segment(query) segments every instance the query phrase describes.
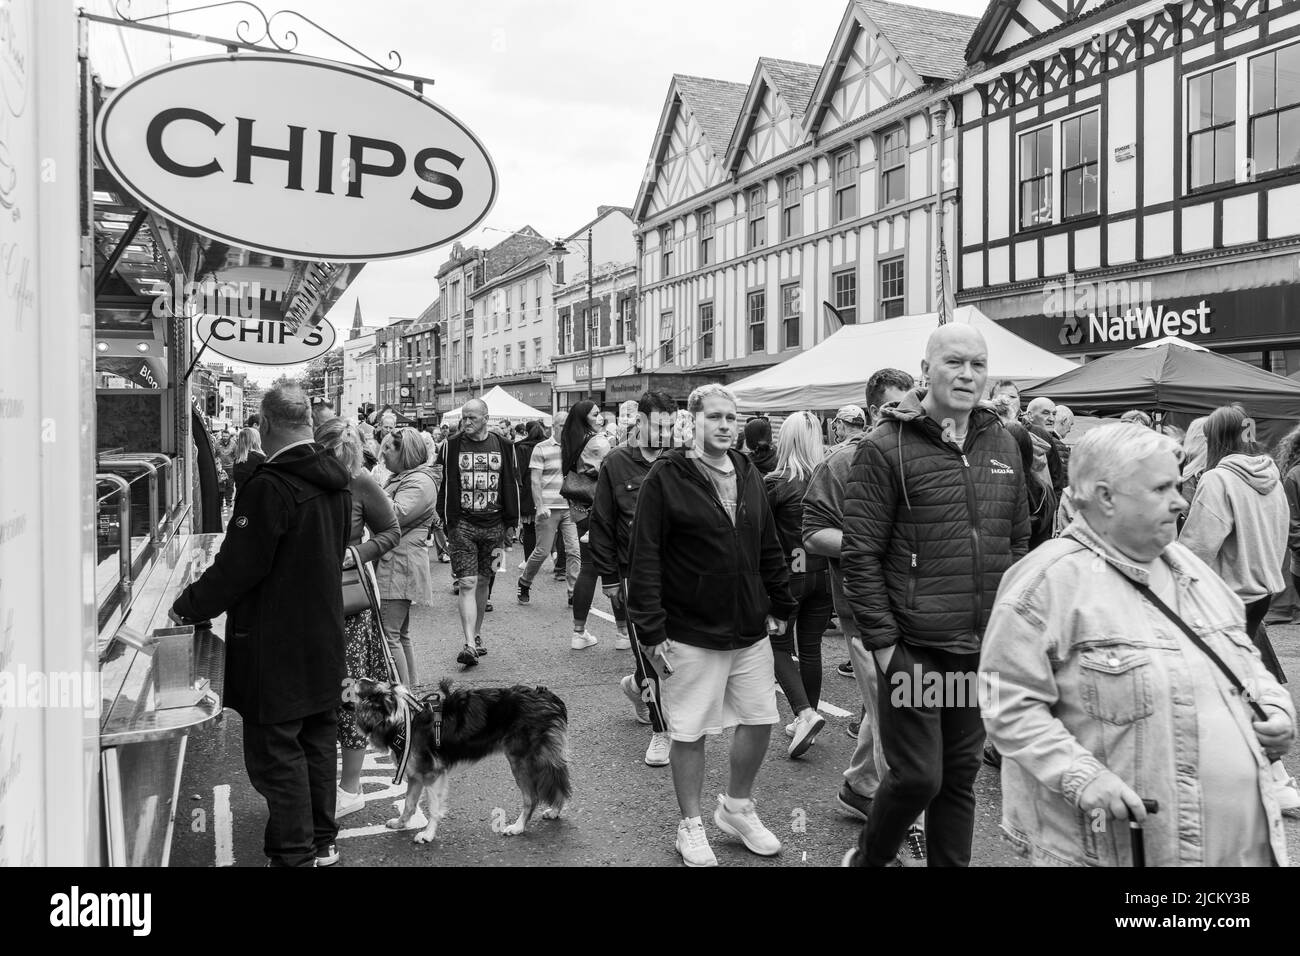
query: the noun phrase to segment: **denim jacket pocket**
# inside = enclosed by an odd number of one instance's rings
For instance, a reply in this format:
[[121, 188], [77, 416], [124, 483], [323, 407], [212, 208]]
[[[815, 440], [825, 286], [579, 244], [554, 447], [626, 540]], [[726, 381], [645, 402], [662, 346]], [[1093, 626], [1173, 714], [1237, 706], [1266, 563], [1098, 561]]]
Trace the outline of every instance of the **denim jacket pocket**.
[[1151, 716], [1155, 710], [1151, 685], [1151, 657], [1145, 652], [1129, 647], [1102, 647], [1082, 652], [1079, 658], [1083, 709], [1090, 716], [1109, 724], [1126, 725]]

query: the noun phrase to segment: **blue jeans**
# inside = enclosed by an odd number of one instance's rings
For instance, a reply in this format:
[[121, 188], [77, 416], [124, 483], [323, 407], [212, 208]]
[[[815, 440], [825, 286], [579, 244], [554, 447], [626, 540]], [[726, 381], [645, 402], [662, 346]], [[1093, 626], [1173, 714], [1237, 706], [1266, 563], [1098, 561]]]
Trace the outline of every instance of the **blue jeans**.
[[383, 598], [381, 602], [381, 617], [388, 645], [398, 672], [400, 681], [410, 687], [415, 679], [415, 670], [413, 650], [409, 635], [409, 628], [411, 601], [403, 599]]
[[572, 592], [577, 582], [581, 567], [581, 557], [577, 529], [568, 508], [551, 510], [545, 524], [537, 528], [537, 543], [520, 578], [520, 583], [530, 587], [545, 560], [549, 556], [551, 544], [557, 534], [561, 535], [564, 545], [568, 591]]

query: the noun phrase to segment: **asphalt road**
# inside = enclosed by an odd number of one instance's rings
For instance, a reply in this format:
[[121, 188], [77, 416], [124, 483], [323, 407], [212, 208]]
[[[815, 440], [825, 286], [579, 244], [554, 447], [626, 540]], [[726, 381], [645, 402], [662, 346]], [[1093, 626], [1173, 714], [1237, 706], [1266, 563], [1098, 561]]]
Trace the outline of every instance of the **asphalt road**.
[[[448, 565], [435, 565], [434, 606], [413, 608], [412, 631], [421, 685], [449, 675], [473, 686], [544, 684], [567, 702], [574, 796], [560, 821], [534, 820], [522, 836], [502, 836], [492, 825], [517, 816], [519, 796], [503, 756], [457, 771], [451, 784], [450, 809], [431, 845], [414, 845], [414, 832], [385, 829], [406, 788], [392, 785], [388, 756], [369, 753], [362, 781], [367, 807], [341, 820], [341, 865], [540, 866], [680, 866], [674, 845], [678, 817], [669, 768], [649, 768], [642, 761], [650, 729], [635, 722], [618, 680], [631, 670], [630, 652], [614, 650], [615, 625], [593, 613], [587, 627], [601, 642], [583, 652], [569, 649], [571, 619], [563, 585], [551, 582], [549, 565], [534, 585], [531, 605], [519, 606], [514, 597], [521, 551], [517, 545], [494, 593], [494, 611], [487, 616], [483, 635], [490, 652], [480, 665], [465, 673], [454, 659], [461, 643]], [[727, 737], [709, 741], [704, 818], [720, 866], [834, 866], [856, 839], [860, 824], [839, 812], [833, 799], [855, 743], [845, 733], [849, 717], [832, 713], [815, 746], [799, 761], [785, 756], [786, 737], [776, 728], [755, 792], [760, 817], [784, 844], [780, 856], [760, 859], [711, 824], [712, 805], [726, 783]], [[229, 711], [214, 727], [190, 737], [170, 864], [174, 866], [263, 866], [262, 839], [266, 805], [249, 784], [243, 765], [239, 716]], [[997, 774], [984, 766], [977, 779], [977, 815], [972, 864], [978, 866], [1024, 865], [999, 835], [1000, 798]], [[825, 638], [823, 701], [842, 712], [857, 713], [856, 682], [837, 675], [835, 667], [845, 656], [841, 637]], [[1300, 680], [1300, 626], [1269, 628], [1285, 669]], [[1286, 821], [1291, 858], [1300, 860], [1300, 821]], [[609, 605], [598, 592], [595, 610], [608, 615]], [[783, 697], [778, 696], [783, 724], [791, 719]], [[1292, 773], [1300, 772], [1300, 757], [1286, 759]]]

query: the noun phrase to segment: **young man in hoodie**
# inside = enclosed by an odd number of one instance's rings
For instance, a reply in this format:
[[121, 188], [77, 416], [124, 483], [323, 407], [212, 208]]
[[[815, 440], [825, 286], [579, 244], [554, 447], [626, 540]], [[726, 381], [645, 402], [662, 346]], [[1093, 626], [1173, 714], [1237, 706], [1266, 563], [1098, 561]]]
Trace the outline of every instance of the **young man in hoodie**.
[[778, 854], [781, 843], [760, 821], [751, 798], [753, 783], [766, 752], [772, 726], [778, 720], [770, 633], [781, 633], [796, 606], [788, 587], [789, 574], [758, 469], [743, 455], [732, 450], [737, 424], [735, 398], [724, 386], [711, 384], [693, 391], [686, 404], [695, 426], [690, 447], [670, 452], [654, 464], [641, 487], [633, 526], [629, 573], [628, 616], [661, 679], [664, 709], [672, 744], [670, 761], [681, 814], [676, 845], [688, 867], [717, 865], [701, 820], [706, 738], [735, 726], [727, 794], [720, 794], [713, 821], [720, 829], [741, 839], [750, 851], [767, 856]]
[[1254, 423], [1240, 406], [1219, 407], [1205, 420], [1206, 464], [1178, 541], [1216, 572], [1246, 606], [1246, 630], [1261, 653], [1265, 665], [1279, 682], [1286, 680], [1275, 653], [1261, 626], [1273, 596], [1285, 590], [1282, 568], [1287, 546], [1290, 511], [1277, 465], [1270, 456], [1262, 454], [1254, 439]]
[[[1020, 451], [994, 411], [978, 406], [987, 378], [988, 349], [980, 333], [968, 325], [952, 323], [941, 326], [930, 336], [921, 370], [930, 378], [929, 389], [910, 392], [857, 447], [845, 492], [841, 567], [845, 597], [866, 650], [874, 652], [881, 742], [888, 769], [872, 802], [859, 846], [848, 859], [863, 866], [897, 865], [899, 849], [913, 821], [924, 810], [928, 865], [968, 866], [974, 829], [974, 781], [980, 765], [984, 733], [975, 686], [981, 643], [1002, 574], [1027, 550], [1030, 523]], [[928, 689], [942, 688], [937, 703]]]
[[211, 566], [176, 599], [169, 615], [177, 622], [207, 621], [226, 613], [226, 703], [243, 717], [244, 753], [249, 780], [267, 802], [269, 815], [263, 844], [272, 866], [327, 866], [336, 863], [336, 709], [345, 672], [341, 565], [351, 523], [350, 475], [335, 455], [314, 443], [311, 408], [300, 388], [288, 387], [269, 390], [262, 399], [259, 429], [266, 460], [240, 491], [225, 538]]
[[[670, 449], [677, 406], [672, 396], [663, 391], [646, 391], [637, 404], [638, 421], [628, 443], [612, 451], [604, 460], [598, 476], [588, 535], [593, 566], [601, 578], [603, 590], [617, 612], [625, 609], [633, 522], [640, 490], [654, 462]], [[633, 706], [637, 721], [652, 726], [652, 736], [644, 758], [646, 765], [658, 768], [669, 764], [670, 740], [661, 705], [661, 690], [658, 676], [646, 658], [632, 627], [620, 621], [620, 629], [626, 627], [614, 647], [629, 647], [633, 650], [634, 673], [621, 678], [621, 689]]]

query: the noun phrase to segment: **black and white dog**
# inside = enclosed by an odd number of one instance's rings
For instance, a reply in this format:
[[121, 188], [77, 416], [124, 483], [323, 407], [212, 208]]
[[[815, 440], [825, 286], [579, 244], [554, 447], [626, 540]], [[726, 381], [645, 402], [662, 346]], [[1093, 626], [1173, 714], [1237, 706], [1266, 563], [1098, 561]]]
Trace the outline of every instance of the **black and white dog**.
[[448, 807], [449, 770], [457, 764], [473, 763], [495, 753], [504, 753], [523, 797], [519, 819], [501, 831], [506, 835], [520, 834], [539, 806], [545, 819], [557, 818], [571, 794], [567, 755], [567, 710], [562, 700], [546, 688], [518, 685], [508, 688], [455, 689], [449, 679], [441, 682], [440, 691], [418, 701], [401, 685], [361, 678], [352, 683], [346, 698], [355, 708], [357, 726], [375, 746], [388, 749], [408, 784], [402, 815], [386, 822], [391, 829], [407, 829], [423, 792], [428, 792], [428, 823], [413, 842], [430, 843]]

